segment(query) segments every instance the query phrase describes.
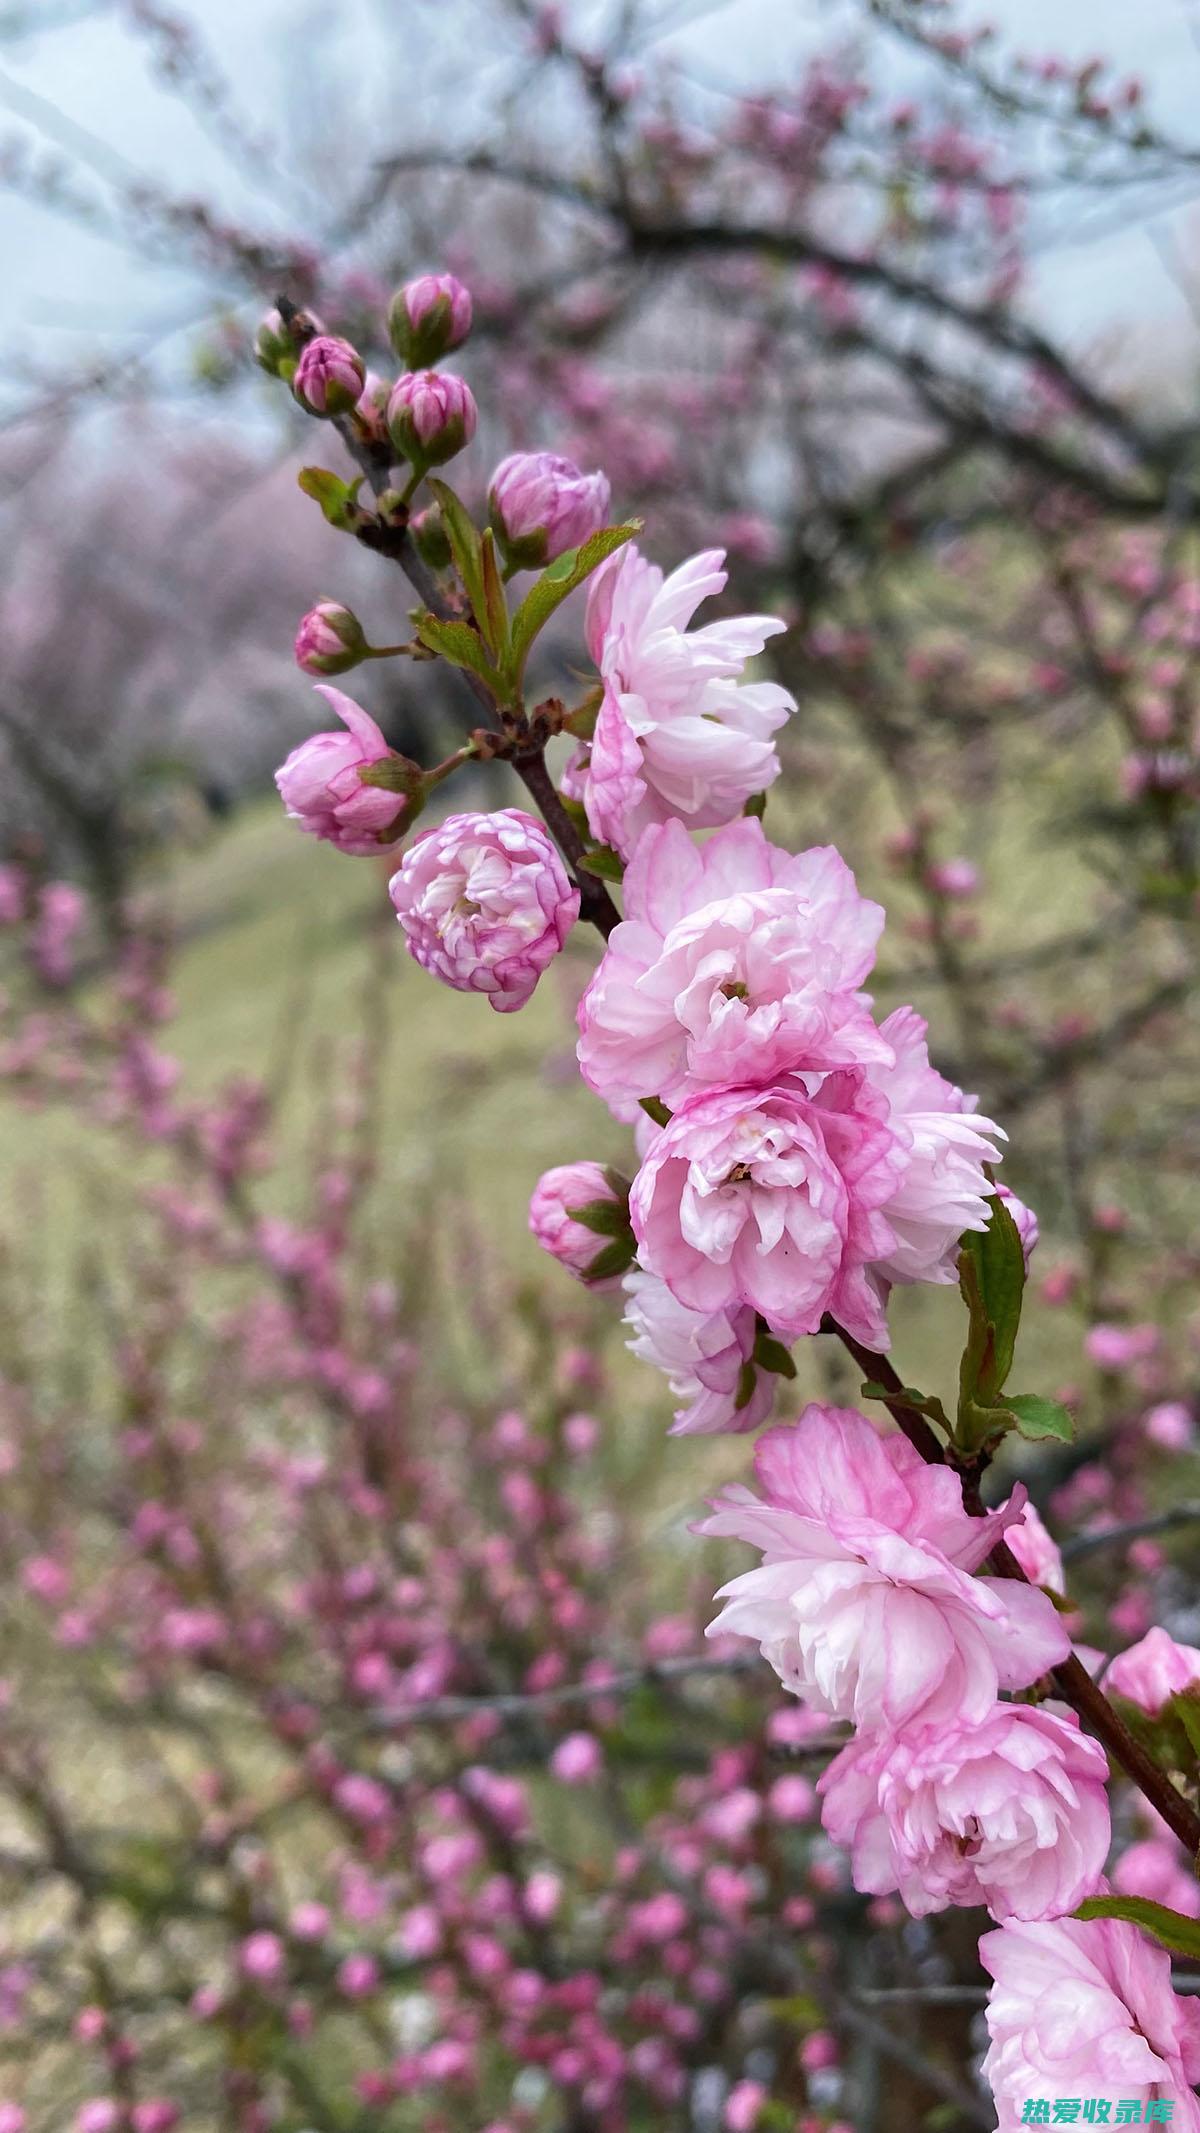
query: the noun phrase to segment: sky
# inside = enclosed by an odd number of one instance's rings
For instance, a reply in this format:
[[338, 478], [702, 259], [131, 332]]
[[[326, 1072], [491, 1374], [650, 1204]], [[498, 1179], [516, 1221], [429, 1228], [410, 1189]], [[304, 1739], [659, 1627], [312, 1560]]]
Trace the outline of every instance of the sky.
[[[268, 137], [281, 112], [347, 97], [379, 141], [416, 125], [426, 133], [431, 103], [467, 132], [495, 98], [501, 80], [472, 14], [475, 0], [462, 0], [465, 34], [451, 50], [445, 43], [446, 12], [440, 0], [179, 0], [234, 85], [250, 131], [263, 130], [269, 167], [277, 168], [281, 145]], [[194, 117], [155, 82], [144, 44], [127, 34], [123, 0], [111, 0], [94, 18], [20, 37], [0, 37], [0, 138], [61, 135], [105, 166], [156, 172], [178, 193], [213, 191], [234, 214], [252, 201], [261, 222], [264, 194], [234, 172]], [[41, 361], [78, 360], [80, 350], [108, 353], [184, 329], [206, 309], [200, 286], [75, 227], [45, 208], [0, 189], [0, 348], [32, 349]], [[1059, 331], [1084, 340], [1112, 331], [1183, 332], [1191, 316], [1170, 262], [1191, 245], [1195, 211], [1153, 204], [1131, 226], [1047, 231], [1038, 250], [1033, 299]], [[1054, 49], [1083, 58], [1102, 51], [1145, 79], [1155, 116], [1178, 135], [1195, 139], [1200, 105], [1200, 0], [992, 0], [987, 10], [1005, 38], [1027, 51]], [[681, 0], [676, 14], [690, 17], [667, 42], [697, 79], [731, 90], [785, 80], [802, 54], [825, 42], [844, 17], [843, 0]], [[0, 0], [0, 31], [18, 11], [43, 24], [72, 0]], [[405, 109], [414, 56], [423, 81], [435, 84], [419, 115]], [[293, 155], [294, 186], [320, 187], [320, 175]], [[279, 227], [295, 229], [295, 215], [280, 208]], [[573, 0], [572, 19], [585, 15], [591, 0]]]

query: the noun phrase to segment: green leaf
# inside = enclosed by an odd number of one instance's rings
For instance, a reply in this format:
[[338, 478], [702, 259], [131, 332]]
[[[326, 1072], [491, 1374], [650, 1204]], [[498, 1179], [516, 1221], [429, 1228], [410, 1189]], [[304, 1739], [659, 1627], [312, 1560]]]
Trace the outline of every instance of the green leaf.
[[450, 486], [441, 480], [430, 477], [428, 484], [441, 508], [442, 520], [455, 565], [467, 595], [472, 611], [480, 625], [484, 626], [487, 610], [481, 537], [464, 505]]
[[969, 1231], [962, 1237], [958, 1265], [960, 1290], [969, 1312], [969, 1329], [959, 1371], [959, 1438], [965, 1449], [978, 1448], [981, 1428], [985, 1435], [1011, 1426], [1004, 1417], [999, 1396], [1011, 1370], [1020, 1319], [1025, 1278], [1024, 1255], [1019, 1231], [1001, 1198], [991, 1196], [988, 1228], [982, 1232]]
[[1061, 1403], [1036, 1394], [1008, 1396], [1003, 1404], [1015, 1417], [1020, 1434], [1030, 1440], [1052, 1438], [1065, 1442], [1073, 1442], [1075, 1431], [1074, 1421], [1068, 1410]]
[[468, 622], [461, 620], [443, 620], [423, 610], [416, 618], [415, 626], [418, 641], [456, 666], [474, 672], [486, 685], [493, 695], [499, 697], [503, 692], [503, 684], [500, 676], [488, 660], [487, 653], [478, 631]]
[[298, 474], [298, 484], [303, 492], [317, 501], [327, 521], [340, 530], [352, 530], [360, 516], [357, 499], [364, 477], [360, 475], [349, 483], [329, 470], [314, 466], [305, 466]]
[[505, 666], [508, 651], [510, 622], [508, 607], [496, 554], [495, 534], [488, 527], [481, 536], [481, 553], [484, 608], [477, 618], [493, 657], [500, 666]]
[[589, 1282], [606, 1280], [622, 1274], [634, 1263], [635, 1247], [631, 1232], [606, 1244], [594, 1260], [587, 1267], [584, 1278]]
[[635, 520], [618, 526], [602, 528], [588, 538], [580, 547], [561, 556], [535, 581], [517, 611], [512, 624], [512, 653], [515, 682], [519, 682], [531, 646], [552, 615], [573, 590], [584, 583], [603, 561], [642, 530], [643, 521]]
[[1200, 1690], [1194, 1685], [1174, 1694], [1169, 1701], [1164, 1715], [1177, 1721], [1183, 1732], [1195, 1758], [1200, 1759]]
[[1166, 1906], [1147, 1898], [1116, 1896], [1099, 1896], [1084, 1900], [1073, 1915], [1081, 1919], [1115, 1918], [1141, 1926], [1171, 1952], [1200, 1960], [1200, 1921], [1180, 1914]]
[[666, 1126], [673, 1115], [659, 1097], [646, 1097], [639, 1100], [639, 1106], [653, 1122], [661, 1126]]
[[622, 1237], [629, 1233], [629, 1219], [627, 1205], [607, 1199], [597, 1199], [580, 1206], [566, 1209], [569, 1218], [589, 1230], [601, 1236]]
[[620, 883], [624, 876], [624, 864], [617, 852], [606, 846], [598, 846], [590, 849], [578, 862], [580, 867], [604, 880]]

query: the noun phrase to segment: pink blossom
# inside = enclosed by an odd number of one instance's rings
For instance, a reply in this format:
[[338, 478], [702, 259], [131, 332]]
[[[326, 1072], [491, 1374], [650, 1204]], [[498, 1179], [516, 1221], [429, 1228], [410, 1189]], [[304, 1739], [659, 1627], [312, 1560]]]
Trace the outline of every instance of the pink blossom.
[[1150, 1322], [1129, 1326], [1101, 1323], [1091, 1327], [1085, 1337], [1084, 1348], [1089, 1360], [1105, 1372], [1119, 1372], [1149, 1358], [1158, 1347], [1160, 1338], [1159, 1329]]
[[974, 1101], [929, 1064], [926, 1021], [911, 1007], [900, 1007], [885, 1019], [879, 1032], [892, 1049], [892, 1064], [868, 1064], [870, 1086], [886, 1097], [888, 1124], [907, 1149], [901, 1179], [883, 1209], [896, 1241], [879, 1259], [877, 1275], [888, 1282], [955, 1282], [959, 1244], [963, 1231], [987, 1228], [993, 1188], [982, 1167], [1000, 1160], [993, 1140], [1004, 1137], [1000, 1128], [974, 1111]]
[[667, 579], [631, 545], [593, 576], [587, 608], [587, 642], [606, 686], [589, 751], [571, 771], [567, 790], [583, 801], [593, 833], [628, 859], [643, 828], [677, 815], [696, 828], [718, 826], [740, 814], [747, 798], [771, 785], [780, 769], [772, 735], [796, 706], [787, 691], [773, 682], [741, 682], [745, 665], [784, 624], [774, 617], [752, 616], [686, 629], [697, 607], [727, 584], [722, 551], [707, 551], [681, 566]]
[[833, 1841], [851, 1851], [854, 1884], [862, 1893], [898, 1893], [913, 1916], [923, 1916], [952, 1904], [987, 1904], [996, 1918], [1055, 1918], [1068, 1912], [1096, 1888], [1109, 1849], [1108, 1762], [1102, 1747], [1081, 1733], [1073, 1713], [1000, 1702], [980, 1721], [903, 1732], [895, 1737], [861, 1736], [843, 1750], [819, 1781], [824, 1827]]
[[1140, 1641], [1115, 1657], [1104, 1675], [1104, 1690], [1124, 1697], [1152, 1716], [1157, 1715], [1174, 1695], [1200, 1683], [1200, 1649], [1175, 1642], [1161, 1627], [1152, 1627]]
[[327, 418], [348, 413], [359, 399], [365, 382], [365, 367], [361, 357], [348, 341], [334, 336], [319, 335], [308, 342], [301, 352], [292, 381], [292, 389], [298, 401], [311, 414]]
[[603, 1750], [593, 1734], [577, 1732], [565, 1737], [554, 1750], [550, 1765], [552, 1773], [562, 1784], [576, 1785], [589, 1783], [597, 1777], [603, 1766]]
[[986, 2013], [991, 2045], [983, 2065], [998, 2111], [1000, 2133], [1014, 2133], [1029, 2095], [1100, 2095], [1118, 2099], [1172, 2098], [1174, 2133], [1200, 2133], [1200, 2107], [1189, 2088], [1200, 2075], [1200, 2006], [1174, 1995], [1169, 1954], [1126, 1921], [1062, 1919], [1052, 1922], [1008, 1923], [982, 1937], [979, 1957], [995, 1981]]
[[754, 2133], [768, 2098], [768, 2092], [760, 2082], [745, 2080], [736, 2084], [731, 2090], [725, 2104], [723, 2122], [727, 2133]]
[[641, 1265], [664, 1280], [679, 1301], [705, 1316], [752, 1306], [785, 1341], [816, 1331], [827, 1312], [873, 1348], [889, 1345], [881, 1297], [867, 1270], [897, 1249], [897, 1236], [880, 1211], [896, 1194], [904, 1175], [907, 1149], [888, 1123], [887, 1103], [858, 1068], [826, 1074], [812, 1093], [802, 1076], [790, 1076], [762, 1092], [736, 1088], [694, 1098], [680, 1108], [656, 1139], [632, 1186], [630, 1209]]
[[316, 734], [293, 750], [274, 776], [288, 815], [307, 833], [334, 844], [342, 852], [358, 856], [377, 855], [404, 807], [397, 794], [362, 784], [359, 771], [393, 754], [375, 720], [354, 701], [330, 685], [317, 686], [348, 731]]
[[1186, 1916], [1200, 1918], [1200, 1882], [1187, 1866], [1180, 1846], [1171, 1838], [1149, 1838], [1129, 1846], [1119, 1857], [1110, 1871], [1113, 1888], [1120, 1894], [1142, 1897], [1162, 1904]]
[[885, 913], [858, 894], [853, 875], [831, 846], [791, 855], [772, 845], [755, 819], [741, 819], [698, 848], [676, 820], [643, 831], [623, 882], [624, 917], [580, 1003], [578, 1056], [585, 1081], [623, 1116], [643, 1097], [658, 1096], [671, 1108], [714, 1087], [769, 1083], [791, 1069], [891, 1061], [891, 1049], [875, 1028], [859, 988], [871, 969]]
[[136, 2103], [133, 2107], [130, 2120], [132, 2133], [173, 2133], [180, 2121], [181, 2113], [178, 2106], [168, 2099], [159, 2097], [151, 2097]]
[[86, 2100], [81, 2104], [74, 2120], [75, 2133], [114, 2133], [120, 2124], [122, 2114], [119, 2105], [111, 2098], [95, 2097]]
[[394, 385], [388, 402], [387, 425], [393, 444], [401, 454], [423, 468], [440, 464], [457, 454], [473, 438], [477, 425], [477, 407], [469, 386], [457, 375], [426, 370], [402, 375]]
[[634, 1334], [628, 1345], [632, 1353], [665, 1373], [672, 1393], [679, 1403], [670, 1434], [705, 1434], [756, 1429], [769, 1415], [774, 1403], [774, 1382], [768, 1371], [749, 1369], [757, 1337], [756, 1313], [749, 1305], [705, 1314], [681, 1304], [662, 1279], [637, 1268], [626, 1275], [624, 1285], [628, 1301], [624, 1321]]
[[421, 275], [404, 285], [392, 299], [388, 309], [388, 328], [393, 347], [410, 371], [423, 370], [466, 341], [471, 329], [473, 308], [469, 290], [451, 273]]
[[1060, 1594], [1065, 1592], [1065, 1577], [1061, 1552], [1047, 1530], [1036, 1507], [1030, 1502], [1025, 1502], [1020, 1523], [1013, 1526], [1006, 1535], [1007, 1545], [1031, 1582]]
[[281, 1978], [287, 1965], [284, 1945], [277, 1935], [268, 1931], [257, 1931], [243, 1941], [239, 1953], [239, 1962], [243, 1975], [259, 1984], [273, 1984]]
[[0, 2133], [26, 2133], [27, 2118], [22, 2108], [13, 2102], [0, 2102]]
[[[615, 1287], [620, 1277], [623, 1238], [628, 1238], [624, 1263], [632, 1256], [632, 1239], [628, 1232], [627, 1185], [617, 1172], [592, 1160], [554, 1167], [541, 1176], [530, 1201], [529, 1228], [540, 1246], [580, 1280], [601, 1287]], [[577, 1219], [581, 1210], [610, 1226], [600, 1230]]]
[[861, 1413], [813, 1404], [796, 1424], [769, 1430], [756, 1446], [755, 1471], [764, 1495], [733, 1485], [717, 1499], [701, 1533], [744, 1540], [763, 1551], [763, 1565], [731, 1580], [717, 1596], [727, 1603], [707, 1633], [752, 1638], [790, 1691], [831, 1716], [871, 1728], [980, 1722], [989, 1715], [1000, 1688], [1025, 1687], [1067, 1656], [1070, 1642], [1047, 1595], [1013, 1581], [974, 1575], [999, 1536], [1021, 1516], [1019, 1491], [1004, 1509], [977, 1520], [966, 1513], [958, 1477], [945, 1467], [929, 1467], [901, 1435], [884, 1436]]
[[569, 881], [555, 845], [540, 823], [519, 809], [506, 809], [488, 814], [460, 814], [448, 818], [412, 843], [390, 885], [390, 895], [411, 953], [422, 966], [457, 990], [487, 993], [494, 1009], [511, 1013], [527, 1004], [542, 972], [560, 950], [579, 912], [579, 891]]
[[336, 1981], [339, 1990], [347, 1999], [358, 1999], [368, 1997], [378, 1986], [380, 1973], [378, 1963], [370, 1954], [362, 1952], [348, 1954], [337, 1968]]
[[511, 454], [497, 465], [489, 487], [489, 510], [492, 523], [511, 561], [522, 568], [537, 568], [581, 544], [607, 522], [611, 493], [608, 480], [599, 470], [585, 475], [571, 460], [549, 452]]
[[1194, 1437], [1194, 1424], [1191, 1412], [1187, 1406], [1177, 1401], [1158, 1402], [1147, 1411], [1143, 1419], [1143, 1426], [1147, 1438], [1162, 1450], [1179, 1451], [1188, 1449]]

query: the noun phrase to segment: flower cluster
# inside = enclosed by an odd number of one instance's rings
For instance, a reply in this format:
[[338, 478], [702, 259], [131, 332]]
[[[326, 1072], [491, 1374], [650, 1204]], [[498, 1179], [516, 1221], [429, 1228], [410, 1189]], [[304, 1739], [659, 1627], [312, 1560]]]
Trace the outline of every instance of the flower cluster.
[[[1111, 1844], [1108, 1755], [1079, 1725], [1085, 1711], [1181, 1834], [1195, 1818], [1164, 1770], [1151, 1769], [1103, 1696], [1080, 1696], [1056, 1548], [1018, 1486], [999, 1509], [984, 1511], [977, 1482], [1006, 1430], [1069, 1435], [1070, 1417], [1056, 1402], [1004, 1394], [1038, 1221], [993, 1175], [1004, 1131], [930, 1062], [925, 1021], [908, 1005], [878, 1019], [868, 987], [885, 918], [832, 845], [791, 853], [771, 841], [761, 822], [793, 696], [751, 667], [785, 624], [766, 614], [694, 620], [727, 587], [724, 552], [707, 549], [667, 575], [632, 543], [633, 526], [604, 527], [609, 484], [548, 454], [520, 454], [495, 470], [482, 534], [451, 490], [436, 487], [454, 590], [417, 615], [419, 645], [462, 669], [491, 719], [463, 751], [507, 760], [543, 810], [545, 826], [518, 808], [451, 815], [408, 846], [390, 888], [410, 951], [428, 971], [508, 1012], [525, 1005], [582, 911], [598, 922], [606, 947], [579, 1003], [577, 1056], [584, 1080], [637, 1140], [633, 1183], [596, 1162], [559, 1164], [539, 1181], [529, 1214], [534, 1237], [579, 1281], [599, 1289], [623, 1279], [632, 1348], [669, 1378], [679, 1434], [750, 1430], [771, 1416], [775, 1378], [794, 1376], [793, 1343], [829, 1331], [882, 1376], [895, 1286], [959, 1283], [970, 1316], [956, 1419], [893, 1375], [886, 1384], [897, 1433], [853, 1410], [816, 1403], [757, 1443], [758, 1492], [730, 1486], [698, 1530], [756, 1546], [762, 1562], [726, 1584], [711, 1636], [750, 1639], [816, 1720], [854, 1727], [818, 1784], [823, 1825], [864, 1896], [900, 1899], [915, 1918], [956, 1905], [985, 1906], [999, 1927], [984, 1946], [999, 1989], [992, 2015], [994, 2087], [1008, 2126], [1016, 2076], [1051, 2071], [1056, 2017], [1046, 2014], [1046, 2045], [1013, 2036], [1009, 1986], [1025, 1933], [1045, 1932], [1060, 1979], [1072, 1971], [1071, 1936], [1146, 2050], [1113, 2048], [1100, 2071], [1124, 2082], [1175, 2077], [1191, 2063], [1190, 2024], [1162, 2003], [1162, 1979], [1106, 1920], [1061, 1922], [1101, 1886]], [[469, 442], [475, 419], [456, 384], [421, 371], [398, 381], [387, 406], [390, 444], [413, 468], [403, 507], [428, 470]], [[584, 633], [597, 678], [580, 704], [523, 705], [524, 675], [534, 639], [567, 594], [588, 582]], [[470, 324], [441, 277], [396, 299], [392, 338], [404, 355]], [[905, 847], [945, 941], [978, 884], [973, 864], [929, 855], [922, 834]], [[1155, 1719], [1193, 1679], [1191, 1654], [1177, 1646], [1117, 1662], [1113, 1687], [1159, 1695]], [[335, 772], [393, 800], [406, 781], [348, 716], [362, 769], [337, 754]], [[349, 841], [360, 831], [348, 787], [306, 793], [309, 826]], [[341, 617], [319, 616], [310, 633], [318, 657], [339, 659], [356, 639]], [[503, 591], [507, 576], [547, 565], [515, 617]], [[578, 743], [555, 791], [545, 748], [559, 734]], [[418, 803], [457, 762], [410, 782]], [[1131, 1872], [1155, 1882], [1161, 1862], [1142, 1860]], [[621, 911], [599, 882], [620, 883]], [[424, 527], [420, 555], [440, 553]]]

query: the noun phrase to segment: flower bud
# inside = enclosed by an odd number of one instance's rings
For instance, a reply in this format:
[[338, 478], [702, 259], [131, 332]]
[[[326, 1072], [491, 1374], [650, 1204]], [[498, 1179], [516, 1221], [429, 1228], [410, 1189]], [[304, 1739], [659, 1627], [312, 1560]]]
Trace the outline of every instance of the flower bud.
[[348, 730], [317, 734], [294, 749], [276, 773], [275, 781], [288, 814], [305, 832], [336, 845], [344, 853], [361, 856], [372, 855], [414, 817], [413, 795], [364, 783], [360, 773], [388, 759], [402, 768], [402, 760], [393, 753], [376, 723], [362, 707], [333, 687], [317, 685]]
[[610, 503], [610, 484], [600, 471], [585, 475], [569, 460], [553, 453], [518, 453], [507, 456], [494, 471], [489, 490], [489, 516], [509, 567], [537, 568], [577, 546], [605, 523]]
[[365, 442], [373, 446], [383, 446], [388, 442], [387, 407], [391, 388], [388, 380], [374, 372], [367, 371], [363, 390], [353, 410], [353, 427], [358, 436]]
[[434, 504], [415, 515], [409, 522], [409, 535], [423, 561], [433, 570], [447, 569], [452, 559], [452, 552], [439, 505]]
[[330, 418], [345, 414], [355, 407], [364, 390], [366, 375], [362, 358], [349, 342], [334, 336], [319, 335], [307, 343], [301, 352], [292, 382], [294, 396], [308, 412], [316, 416]]
[[589, 1286], [613, 1286], [633, 1261], [634, 1249], [628, 1210], [628, 1185], [617, 1171], [595, 1162], [587, 1161], [552, 1168], [539, 1179], [529, 1206], [529, 1227], [538, 1243], [572, 1274]]
[[393, 348], [409, 370], [417, 371], [434, 365], [444, 355], [461, 345], [469, 334], [472, 321], [472, 302], [468, 289], [451, 274], [421, 276], [403, 286], [392, 299], [388, 311], [388, 329]]
[[254, 343], [254, 359], [270, 376], [290, 376], [295, 369], [296, 353], [291, 333], [277, 308], [273, 308], [266, 313], [257, 330]]
[[297, 663], [303, 671], [316, 676], [336, 675], [350, 670], [367, 656], [369, 648], [360, 624], [353, 612], [336, 600], [321, 597], [303, 618], [294, 641], [294, 652]]
[[474, 436], [477, 423], [477, 407], [469, 387], [456, 375], [426, 371], [404, 374], [393, 387], [388, 406], [388, 429], [396, 450], [421, 469], [441, 464], [456, 455]]

